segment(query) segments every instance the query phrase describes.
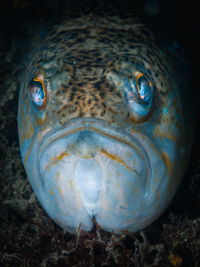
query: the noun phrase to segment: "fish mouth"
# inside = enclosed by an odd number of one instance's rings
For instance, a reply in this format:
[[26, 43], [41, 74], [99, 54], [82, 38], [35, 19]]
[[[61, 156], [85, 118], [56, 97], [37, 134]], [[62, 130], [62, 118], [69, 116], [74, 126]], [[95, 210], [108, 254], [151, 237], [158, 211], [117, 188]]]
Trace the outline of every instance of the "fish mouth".
[[41, 140], [39, 144], [39, 150], [38, 154], [40, 154], [41, 155], [48, 145], [49, 146], [52, 142], [56, 142], [55, 141], [66, 137], [83, 131], [94, 132], [98, 134], [109, 138], [116, 141], [117, 142], [127, 145], [139, 151], [139, 153], [142, 153], [145, 160], [149, 163], [149, 157], [141, 143], [136, 137], [130, 134], [126, 131], [123, 129], [117, 127], [111, 126], [104, 121], [99, 119], [87, 118], [74, 118], [76, 119], [71, 119], [65, 126], [64, 128], [55, 129], [47, 133]]
[[[78, 119], [73, 119], [63, 128], [55, 130], [51, 132], [44, 136], [41, 142], [38, 155], [42, 155], [38, 159], [38, 166], [40, 165], [41, 157], [44, 153], [45, 150], [53, 144], [59, 141], [59, 140], [66, 139], [71, 136], [77, 136], [76, 140], [72, 140], [72, 143], [66, 144], [66, 148], [56, 156], [54, 162], [57, 160], [60, 160], [66, 156], [75, 155], [79, 158], [86, 158], [88, 159], [94, 157], [97, 152], [114, 161], [115, 161], [124, 166], [131, 171], [137, 173], [137, 170], [123, 159], [123, 155], [121, 156], [116, 153], [111, 152], [111, 151], [100, 144], [96, 145], [89, 144], [92, 142], [94, 143], [93, 137], [96, 136], [97, 137], [96, 141], [98, 141], [98, 136], [109, 140], [115, 144], [120, 144], [126, 148], [130, 147], [130, 150], [134, 150], [137, 156], [143, 159], [144, 169], [146, 170], [145, 175], [146, 184], [150, 184], [151, 170], [151, 166], [149, 156], [145, 149], [139, 140], [134, 136], [129, 134], [125, 131], [116, 127], [110, 126], [105, 122], [101, 120], [97, 119], [87, 118], [76, 118]], [[73, 144], [79, 140], [79, 144], [77, 145]], [[80, 147], [80, 139], [82, 145]]]
[[[96, 221], [105, 229], [109, 230], [106, 217], [109, 211], [113, 214], [112, 208], [119, 210], [116, 214], [120, 212], [125, 213], [128, 221], [133, 215], [133, 203], [134, 203], [136, 215], [141, 204], [149, 193], [152, 174], [151, 159], [147, 150], [140, 140], [136, 137], [123, 130], [116, 127], [112, 127], [103, 121], [89, 118], [80, 118], [71, 120], [65, 128], [55, 129], [42, 138], [39, 147], [37, 160], [38, 172], [43, 185], [43, 192], [49, 203], [45, 208], [51, 217], [55, 217], [55, 212], [66, 215], [63, 221], [68, 220], [67, 222], [58, 222], [64, 229], [73, 232], [71, 229], [79, 226], [77, 222], [81, 222], [84, 230], [88, 230], [92, 227], [85, 216], [95, 217]], [[70, 208], [70, 207], [76, 210], [76, 216]], [[53, 213], [52, 209], [53, 205], [57, 207]], [[77, 214], [80, 214], [81, 220], [77, 219]], [[86, 222], [84, 223], [84, 217]]]

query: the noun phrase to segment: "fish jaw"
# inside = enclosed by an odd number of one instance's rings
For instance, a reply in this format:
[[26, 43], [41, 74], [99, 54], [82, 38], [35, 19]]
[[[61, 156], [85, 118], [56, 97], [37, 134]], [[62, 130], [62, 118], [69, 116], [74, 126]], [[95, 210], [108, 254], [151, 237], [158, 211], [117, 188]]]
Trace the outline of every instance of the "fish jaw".
[[67, 231], [74, 233], [80, 225], [82, 230], [89, 231], [93, 228], [93, 219], [95, 219], [97, 224], [103, 229], [119, 233], [126, 231], [134, 232], [144, 227], [157, 218], [166, 207], [173, 195], [169, 190], [170, 179], [168, 170], [162, 155], [149, 138], [142, 135], [130, 134], [122, 130], [118, 132], [114, 129], [107, 127], [102, 123], [96, 122], [85, 119], [83, 120], [78, 120], [70, 126], [57, 131], [51, 132], [41, 139], [41, 142], [35, 141], [32, 147], [29, 158], [25, 166], [32, 186], [40, 202], [46, 211], [53, 220]]

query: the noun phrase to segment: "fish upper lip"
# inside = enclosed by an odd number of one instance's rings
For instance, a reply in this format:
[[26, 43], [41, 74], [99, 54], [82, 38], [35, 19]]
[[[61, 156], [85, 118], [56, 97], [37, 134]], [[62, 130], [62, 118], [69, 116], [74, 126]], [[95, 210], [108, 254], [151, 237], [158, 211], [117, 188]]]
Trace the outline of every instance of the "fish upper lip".
[[151, 177], [151, 166], [149, 157], [146, 151], [141, 143], [137, 138], [130, 134], [125, 130], [119, 128], [115, 126], [111, 126], [103, 120], [91, 118], [76, 118], [71, 120], [63, 127], [57, 128], [50, 131], [42, 138], [39, 144], [39, 148], [38, 153], [38, 161], [45, 150], [49, 144], [60, 138], [85, 130], [89, 131], [93, 131], [100, 134], [116, 140], [120, 142], [130, 146], [135, 149], [143, 156], [145, 161], [147, 165], [148, 172], [148, 176]]
[[96, 132], [105, 136], [107, 136], [125, 144], [129, 145], [135, 148], [135, 145], [141, 145], [139, 141], [133, 136], [131, 135], [126, 131], [115, 126], [111, 126], [103, 120], [91, 118], [74, 118], [76, 119], [71, 119], [64, 127], [56, 128], [52, 130], [51, 130], [43, 137], [42, 138], [39, 144], [39, 153], [43, 152], [46, 147], [52, 142], [62, 137], [76, 133], [83, 130], [92, 131]]

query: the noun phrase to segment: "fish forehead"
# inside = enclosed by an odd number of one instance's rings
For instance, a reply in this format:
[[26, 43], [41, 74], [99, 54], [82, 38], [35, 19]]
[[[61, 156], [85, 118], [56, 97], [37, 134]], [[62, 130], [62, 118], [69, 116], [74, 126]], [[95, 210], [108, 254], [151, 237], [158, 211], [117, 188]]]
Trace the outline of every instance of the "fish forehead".
[[100, 17], [88, 15], [75, 20], [72, 22], [64, 22], [55, 27], [48, 35], [41, 46], [40, 50], [38, 50], [33, 63], [37, 66], [42, 68], [45, 62], [54, 59], [62, 61], [71, 65], [75, 65], [77, 69], [83, 69], [89, 66], [95, 68], [101, 68], [114, 62], [116, 62], [119, 57], [137, 56], [142, 59], [140, 53], [147, 54], [149, 58], [153, 55], [157, 58], [159, 56], [152, 34], [144, 25], [128, 20], [122, 20], [118, 17]]

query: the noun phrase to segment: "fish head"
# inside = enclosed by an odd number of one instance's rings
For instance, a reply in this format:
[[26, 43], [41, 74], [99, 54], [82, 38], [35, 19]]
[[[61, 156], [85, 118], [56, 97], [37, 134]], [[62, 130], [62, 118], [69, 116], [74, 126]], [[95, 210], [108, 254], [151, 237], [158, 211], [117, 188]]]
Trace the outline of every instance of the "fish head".
[[92, 229], [94, 218], [101, 228], [118, 233], [125, 231], [133, 232], [143, 228], [156, 219], [163, 211], [172, 199], [183, 174], [183, 170], [180, 166], [186, 164], [188, 151], [183, 147], [186, 141], [183, 108], [181, 101], [180, 92], [175, 75], [171, 70], [166, 58], [156, 42], [151, 32], [141, 24], [129, 22], [125, 23], [118, 18], [95, 19], [89, 16], [83, 24], [82, 19], [76, 19], [71, 23], [67, 22], [56, 28], [49, 34], [31, 60], [23, 78], [21, 85], [19, 105], [19, 135], [21, 152], [24, 165], [31, 184], [41, 204], [52, 219], [67, 231], [75, 232], [81, 224], [81, 229], [88, 231]]

